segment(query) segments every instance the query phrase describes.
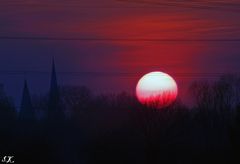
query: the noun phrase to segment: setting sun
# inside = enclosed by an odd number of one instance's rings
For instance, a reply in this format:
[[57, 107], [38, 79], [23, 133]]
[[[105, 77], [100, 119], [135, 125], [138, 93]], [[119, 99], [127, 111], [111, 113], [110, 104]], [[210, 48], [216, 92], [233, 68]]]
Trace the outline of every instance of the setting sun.
[[140, 102], [141, 103], [149, 106], [153, 106], [158, 108], [162, 108], [167, 106], [174, 102], [177, 96], [178, 90], [177, 85], [174, 79], [169, 75], [165, 73], [161, 72], [152, 72], [143, 76], [139, 81], [136, 88], [136, 93], [137, 97]]

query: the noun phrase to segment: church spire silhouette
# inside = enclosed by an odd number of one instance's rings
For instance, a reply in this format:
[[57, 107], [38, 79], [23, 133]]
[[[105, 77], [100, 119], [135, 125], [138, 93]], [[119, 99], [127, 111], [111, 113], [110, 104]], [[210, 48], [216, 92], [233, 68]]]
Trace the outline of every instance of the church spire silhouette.
[[24, 80], [24, 85], [21, 104], [19, 115], [19, 118], [22, 119], [26, 120], [30, 120], [34, 119], [35, 115], [35, 114], [32, 104], [30, 93], [28, 87], [27, 80]]
[[59, 91], [56, 72], [55, 66], [55, 62], [53, 57], [52, 64], [51, 80], [50, 84], [49, 97], [49, 110], [57, 110], [57, 109], [59, 106], [60, 97], [59, 95]]

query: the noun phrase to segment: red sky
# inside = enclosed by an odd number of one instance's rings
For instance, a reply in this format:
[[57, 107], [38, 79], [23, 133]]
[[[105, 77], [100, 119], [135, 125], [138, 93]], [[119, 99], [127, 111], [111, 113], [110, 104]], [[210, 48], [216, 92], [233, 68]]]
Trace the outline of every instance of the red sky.
[[[88, 85], [94, 90], [109, 91], [113, 92], [123, 90], [132, 92], [138, 79], [142, 75], [150, 71], [164, 71], [174, 76], [180, 86], [180, 92], [184, 93], [193, 80], [214, 78], [220, 73], [228, 73], [237, 72], [240, 68], [239, 64], [240, 43], [236, 41], [226, 41], [240, 38], [240, 24], [239, 19], [240, 15], [239, 2], [219, 0], [211, 1], [180, 1], [132, 0], [125, 1], [113, 0], [44, 0], [40, 1], [30, 0], [2, 0], [0, 7], [0, 36], [17, 37], [75, 38], [91, 39], [78, 41], [46, 40], [1, 40], [0, 48], [2, 55], [0, 62], [0, 70], [15, 70], [48, 71], [50, 60], [53, 55], [56, 59], [59, 72], [67, 71], [72, 72], [98, 72], [99, 76], [95, 74], [84, 75], [80, 77], [68, 75], [60, 76], [63, 84]], [[12, 85], [20, 87], [22, 77], [13, 77], [19, 80], [7, 80], [2, 74], [0, 78], [10, 89]], [[32, 80], [33, 86], [40, 86], [36, 81]], [[47, 81], [46, 76], [37, 81]], [[29, 80], [33, 79], [33, 75], [28, 75]], [[93, 39], [104, 39], [99, 42]]]

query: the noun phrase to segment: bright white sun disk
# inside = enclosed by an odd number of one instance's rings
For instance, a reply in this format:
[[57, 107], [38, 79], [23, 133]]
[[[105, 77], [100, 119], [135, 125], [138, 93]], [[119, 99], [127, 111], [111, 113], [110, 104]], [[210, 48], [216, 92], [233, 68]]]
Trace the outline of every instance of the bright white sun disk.
[[165, 73], [161, 72], [152, 72], [143, 76], [139, 81], [136, 88], [136, 93], [137, 97], [142, 104], [152, 104], [150, 103], [158, 104], [158, 107], [164, 107], [169, 105], [176, 99], [178, 91], [177, 85], [174, 79], [169, 75]]

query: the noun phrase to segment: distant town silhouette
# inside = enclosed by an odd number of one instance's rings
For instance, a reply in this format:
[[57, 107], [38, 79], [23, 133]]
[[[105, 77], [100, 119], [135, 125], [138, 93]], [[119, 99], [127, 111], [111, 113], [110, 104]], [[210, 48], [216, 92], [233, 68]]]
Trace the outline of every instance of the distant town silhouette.
[[13, 102], [5, 93], [2, 85], [0, 91], [0, 127], [1, 131], [0, 142], [0, 155], [4, 157], [8, 155], [14, 156], [15, 163], [80, 163], [93, 164], [101, 163], [110, 164], [137, 163], [141, 164], [162, 163], [182, 163], [186, 164], [199, 163], [233, 163], [233, 161], [239, 161], [238, 154], [240, 147], [240, 78], [236, 75], [227, 75], [214, 82], [198, 81], [194, 82], [189, 89], [189, 93], [193, 99], [194, 103], [193, 107], [189, 107], [183, 104], [179, 99], [171, 105], [162, 109], [158, 109], [150, 105], [146, 106], [139, 103], [136, 97], [124, 92], [119, 94], [103, 95], [95, 96], [87, 87], [81, 86], [59, 86], [58, 83], [54, 60], [53, 59], [49, 93], [46, 95], [32, 97], [26, 78], [24, 82], [21, 105], [19, 111], [17, 111]]

